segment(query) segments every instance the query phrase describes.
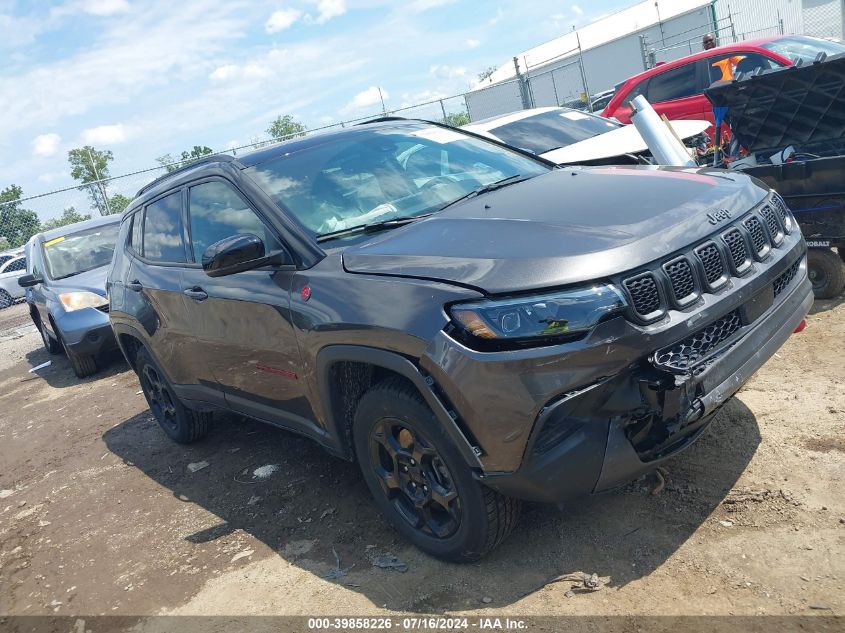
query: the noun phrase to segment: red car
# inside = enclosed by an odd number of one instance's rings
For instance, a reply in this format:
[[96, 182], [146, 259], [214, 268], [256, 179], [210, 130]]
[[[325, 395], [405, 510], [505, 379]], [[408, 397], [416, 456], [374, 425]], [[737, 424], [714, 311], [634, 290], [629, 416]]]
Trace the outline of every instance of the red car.
[[845, 52], [845, 47], [842, 43], [805, 36], [778, 36], [716, 47], [663, 64], [634, 76], [618, 86], [615, 95], [602, 112], [602, 117], [613, 117], [626, 124], [631, 122], [630, 100], [641, 94], [645, 95], [659, 115], [665, 114], [668, 119], [706, 119], [714, 122], [712, 107], [702, 91], [715, 81], [730, 79], [733, 74], [749, 72], [759, 68], [766, 69], [791, 65], [798, 59], [811, 63], [821, 51], [829, 55]]

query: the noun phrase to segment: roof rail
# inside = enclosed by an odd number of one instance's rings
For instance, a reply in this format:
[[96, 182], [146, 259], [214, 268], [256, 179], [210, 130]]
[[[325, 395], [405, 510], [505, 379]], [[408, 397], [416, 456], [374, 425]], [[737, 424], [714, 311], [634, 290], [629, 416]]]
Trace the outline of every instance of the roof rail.
[[232, 162], [236, 157], [225, 154], [211, 154], [192, 161], [188, 162], [172, 171], [166, 173], [145, 185], [137, 192], [136, 197], [140, 196], [164, 180], [174, 176], [189, 169], [203, 164], [215, 162]]

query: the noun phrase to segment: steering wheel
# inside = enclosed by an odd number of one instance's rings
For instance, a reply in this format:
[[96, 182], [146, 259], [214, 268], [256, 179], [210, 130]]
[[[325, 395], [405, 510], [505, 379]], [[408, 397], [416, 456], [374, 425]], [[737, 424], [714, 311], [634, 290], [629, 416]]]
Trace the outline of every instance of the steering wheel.
[[457, 181], [450, 176], [446, 175], [441, 175], [433, 177], [420, 186], [419, 191], [426, 191], [442, 185], [456, 184]]

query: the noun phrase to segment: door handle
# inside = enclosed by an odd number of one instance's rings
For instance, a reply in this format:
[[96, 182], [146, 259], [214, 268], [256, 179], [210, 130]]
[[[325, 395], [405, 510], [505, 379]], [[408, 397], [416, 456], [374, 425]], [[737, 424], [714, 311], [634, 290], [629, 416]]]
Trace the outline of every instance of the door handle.
[[208, 298], [208, 294], [200, 287], [195, 287], [183, 290], [183, 294], [197, 301], [202, 301]]
[[139, 292], [141, 291], [143, 287], [140, 281], [136, 280], [126, 283], [126, 287], [135, 292]]

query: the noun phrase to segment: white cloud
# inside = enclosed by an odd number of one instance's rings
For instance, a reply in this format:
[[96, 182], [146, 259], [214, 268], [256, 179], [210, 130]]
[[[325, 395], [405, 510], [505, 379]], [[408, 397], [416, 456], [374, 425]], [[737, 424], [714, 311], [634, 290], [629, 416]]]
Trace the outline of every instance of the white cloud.
[[582, 8], [578, 5], [577, 4], [573, 4], [571, 8], [572, 13], [573, 13], [578, 16], [582, 16], [584, 12]]
[[420, 13], [455, 2], [455, 0], [415, 0], [409, 3], [407, 7], [408, 10], [414, 13]]
[[473, 38], [470, 38], [465, 41], [465, 46], [470, 49], [474, 49], [478, 47], [479, 47], [481, 42], [477, 39]]
[[370, 86], [369, 88], [356, 94], [351, 101], [344, 106], [340, 111], [347, 113], [366, 108], [375, 105], [381, 106], [381, 99], [387, 100], [389, 96], [387, 91], [381, 87], [381, 96], [379, 93], [379, 87], [375, 86]]
[[489, 26], [493, 26], [499, 23], [504, 18], [504, 14], [501, 8], [497, 8], [496, 14], [491, 18], [489, 19], [488, 24]]
[[91, 145], [109, 145], [123, 142], [127, 140], [128, 134], [127, 128], [122, 124], [116, 124], [112, 125], [105, 125], [83, 130], [81, 136], [83, 143]]
[[127, 0], [84, 0], [81, 4], [82, 10], [89, 14], [99, 16], [106, 16], [129, 12], [132, 8]]
[[59, 149], [59, 145], [61, 141], [61, 137], [55, 133], [48, 133], [37, 136], [32, 142], [33, 152], [36, 156], [45, 157], [51, 157], [58, 153]]
[[318, 15], [315, 20], [316, 23], [321, 24], [326, 22], [334, 17], [338, 17], [346, 13], [347, 9], [346, 4], [346, 0], [318, 0], [317, 5]]
[[429, 76], [440, 79], [452, 79], [467, 76], [467, 69], [461, 66], [455, 67], [447, 65], [434, 65], [429, 68]]
[[49, 15], [53, 18], [59, 18], [80, 13], [101, 17], [105, 17], [130, 12], [132, 7], [127, 0], [74, 0], [52, 8]]
[[298, 21], [302, 15], [300, 10], [293, 8], [287, 8], [278, 10], [272, 13], [265, 24], [265, 30], [269, 33], [276, 33], [284, 30], [290, 27]]
[[270, 69], [266, 66], [260, 63], [250, 63], [245, 65], [227, 64], [218, 67], [208, 75], [210, 80], [217, 82], [222, 82], [235, 79], [242, 80], [262, 79], [268, 77], [271, 73]]

